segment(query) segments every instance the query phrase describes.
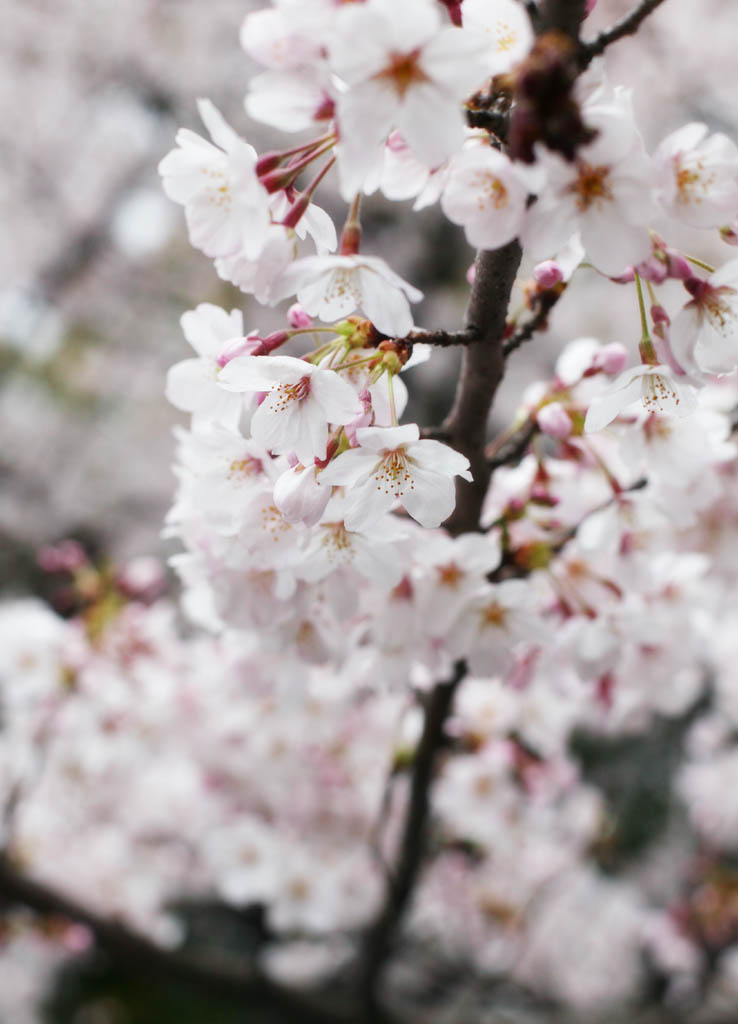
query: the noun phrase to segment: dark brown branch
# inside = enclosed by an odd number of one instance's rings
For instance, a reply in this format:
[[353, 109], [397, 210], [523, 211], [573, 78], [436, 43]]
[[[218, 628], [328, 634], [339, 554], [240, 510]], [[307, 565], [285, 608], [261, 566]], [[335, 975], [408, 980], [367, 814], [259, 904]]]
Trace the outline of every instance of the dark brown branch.
[[485, 129], [504, 141], [506, 137], [509, 125], [509, 119], [508, 114], [494, 109], [477, 109], [469, 107], [465, 110], [467, 123], [470, 128]]
[[494, 443], [488, 447], [486, 452], [490, 469], [492, 471], [501, 466], [519, 461], [522, 457], [538, 430], [535, 420], [531, 418], [527, 420], [519, 430], [502, 444], [497, 447]]
[[397, 866], [389, 881], [386, 901], [376, 920], [366, 934], [360, 962], [360, 992], [364, 1006], [371, 1018], [377, 1007], [377, 991], [384, 967], [391, 952], [394, 938], [415, 886], [425, 850], [430, 806], [430, 789], [444, 735], [444, 727], [451, 710], [456, 689], [467, 671], [463, 660], [455, 664], [451, 678], [437, 684], [429, 694], [425, 710], [424, 729], [413, 761], [409, 802], [404, 824]]
[[477, 530], [483, 501], [488, 487], [490, 473], [485, 454], [487, 422], [494, 397], [504, 372], [502, 341], [510, 296], [521, 258], [521, 248], [516, 240], [495, 251], [482, 250], [477, 254], [475, 278], [467, 311], [467, 325], [478, 332], [479, 339], [466, 347], [453, 407], [443, 425], [451, 444], [469, 459], [473, 482], [459, 481], [455, 511], [445, 525], [453, 535]]
[[468, 327], [457, 331], [448, 331], [438, 330], [432, 331], [420, 330], [414, 330], [404, 338], [399, 340], [414, 343], [423, 343], [441, 347], [447, 347], [468, 345], [477, 339], [478, 335], [474, 329]]
[[356, 1017], [333, 1008], [329, 1011], [310, 998], [284, 988], [252, 970], [237, 968], [219, 960], [199, 958], [183, 953], [163, 949], [144, 936], [111, 919], [106, 918], [68, 897], [24, 876], [5, 857], [0, 857], [0, 904], [22, 906], [41, 914], [67, 918], [87, 926], [93, 934], [99, 947], [118, 961], [156, 979], [163, 978], [213, 994], [247, 1000], [268, 1000], [271, 1007], [285, 1015], [283, 1019], [295, 1020], [307, 1024], [350, 1024]]
[[609, 45], [624, 37], [635, 33], [645, 18], [661, 4], [664, 0], [641, 0], [640, 4], [627, 15], [609, 29], [602, 32], [595, 39], [581, 44], [579, 62], [582, 69], [586, 68], [594, 58], [602, 54]]
[[507, 357], [524, 343], [532, 338], [537, 331], [545, 328], [548, 315], [563, 293], [564, 288], [560, 286], [556, 288], [548, 289], [540, 293], [536, 300], [537, 309], [526, 323], [515, 329], [512, 335], [505, 340], [502, 347], [503, 355]]
[[585, 12], [585, 0], [545, 0], [540, 9], [539, 27], [541, 31], [556, 30], [564, 33], [573, 39], [578, 41], [579, 31]]

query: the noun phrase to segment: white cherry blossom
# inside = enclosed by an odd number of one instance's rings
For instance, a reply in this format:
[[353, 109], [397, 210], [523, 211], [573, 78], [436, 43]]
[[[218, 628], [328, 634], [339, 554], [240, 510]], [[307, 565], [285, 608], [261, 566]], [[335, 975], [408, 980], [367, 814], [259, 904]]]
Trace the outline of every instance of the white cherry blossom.
[[328, 465], [321, 475], [322, 482], [346, 487], [345, 525], [351, 530], [361, 530], [399, 502], [412, 517], [425, 527], [437, 527], [452, 513], [455, 503], [454, 477], [458, 475], [471, 481], [468, 459], [449, 447], [434, 440], [420, 440], [419, 429], [415, 423], [399, 427], [369, 427], [358, 429], [356, 435], [360, 447], [344, 452]]
[[589, 434], [603, 429], [621, 413], [638, 403], [645, 412], [677, 416], [688, 416], [696, 407], [697, 402], [694, 389], [684, 378], [679, 378], [668, 366], [644, 364], [632, 367], [618, 376], [606, 391], [592, 399], [587, 412], [584, 428]]
[[167, 372], [166, 397], [177, 408], [192, 413], [196, 420], [212, 420], [229, 427], [237, 427], [244, 403], [241, 397], [223, 390], [218, 381], [221, 368], [218, 358], [228, 343], [243, 337], [243, 319], [240, 311], [234, 309], [228, 314], [221, 308], [209, 303], [203, 303], [180, 317], [184, 335], [198, 354], [198, 358], [187, 359], [176, 364]]
[[707, 373], [732, 373], [738, 366], [738, 259], [734, 259], [704, 280], [694, 278], [686, 284], [693, 297], [673, 320], [668, 334], [673, 353], [680, 364], [689, 370], [695, 367]]
[[158, 166], [166, 194], [184, 207], [191, 243], [210, 257], [229, 256], [242, 251], [247, 258], [256, 259], [266, 239], [270, 222], [267, 192], [255, 174], [256, 151], [236, 134], [209, 100], [198, 100], [198, 109], [214, 143], [209, 142], [188, 129], [181, 129], [177, 134], [178, 147], [165, 156]]
[[598, 131], [597, 139], [579, 150], [576, 159], [571, 163], [545, 150], [539, 151], [538, 162], [545, 173], [546, 182], [538, 191], [538, 198], [528, 211], [522, 235], [523, 245], [536, 260], [551, 256], [578, 230], [587, 256], [593, 265], [605, 275], [618, 276], [627, 266], [637, 264], [650, 257], [652, 246], [648, 228], [654, 209], [652, 167], [645, 154], [640, 136], [634, 124], [629, 102], [621, 93], [612, 100], [585, 105], [583, 112], [586, 122]]
[[298, 300], [309, 315], [318, 317], [325, 322], [337, 321], [360, 309], [382, 333], [392, 337], [403, 337], [413, 328], [413, 321], [409, 303], [422, 300], [422, 293], [393, 272], [382, 258], [358, 255], [309, 256], [296, 261], [285, 271], [279, 283], [280, 298], [295, 294]]
[[707, 125], [693, 121], [663, 139], [654, 156], [659, 182], [659, 199], [672, 215], [698, 228], [719, 227], [732, 221], [738, 211], [738, 148], [733, 141], [721, 133], [709, 135]]
[[442, 24], [438, 5], [430, 0], [406, 0], [399, 5], [392, 0], [369, 0], [365, 3], [343, 6], [337, 21], [337, 32], [330, 48], [330, 66], [343, 84], [337, 98], [337, 120], [340, 134], [339, 165], [342, 193], [347, 200], [363, 187], [381, 156], [381, 147], [392, 129], [398, 129], [417, 157], [430, 168], [435, 167], [463, 144], [464, 124], [460, 102], [482, 83], [487, 73], [485, 37]]
[[515, 0], [464, 0], [462, 11], [464, 28], [483, 33], [488, 41], [488, 73], [492, 75], [504, 74], [510, 71], [527, 53], [535, 40], [530, 20], [523, 5]]
[[334, 371], [321, 369], [303, 360], [288, 356], [243, 356], [232, 359], [220, 373], [219, 384], [230, 392], [268, 392], [252, 417], [251, 430], [253, 437], [266, 448], [278, 454], [295, 453], [304, 466], [311, 464], [315, 458], [325, 459], [329, 424], [347, 424], [362, 411], [355, 390]]
[[495, 249], [506, 244], [518, 235], [524, 219], [529, 190], [516, 171], [515, 166], [506, 155], [488, 145], [474, 143], [451, 159], [441, 201], [443, 212], [452, 222], [463, 226], [468, 242], [476, 248]]

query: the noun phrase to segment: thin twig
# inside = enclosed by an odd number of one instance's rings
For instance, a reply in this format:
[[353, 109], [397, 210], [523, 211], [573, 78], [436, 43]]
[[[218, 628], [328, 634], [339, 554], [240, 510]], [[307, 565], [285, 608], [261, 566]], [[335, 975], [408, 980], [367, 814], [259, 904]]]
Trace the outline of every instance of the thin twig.
[[503, 355], [507, 357], [524, 343], [532, 338], [537, 331], [545, 329], [548, 315], [563, 293], [563, 288], [559, 287], [546, 290], [540, 293], [536, 301], [537, 307], [534, 313], [526, 323], [515, 329], [512, 335], [503, 342], [502, 349]]
[[482, 506], [489, 482], [490, 473], [485, 453], [488, 415], [504, 372], [502, 345], [506, 314], [512, 289], [521, 258], [521, 248], [516, 240], [495, 251], [482, 250], [477, 253], [475, 277], [467, 313], [467, 325], [479, 331], [479, 340], [467, 346], [464, 351], [462, 367], [453, 406], [443, 425], [452, 445], [469, 459], [473, 482], [459, 481], [455, 511], [445, 525], [454, 534], [478, 530]]
[[414, 330], [404, 338], [398, 340], [414, 343], [422, 343], [440, 347], [464, 346], [478, 340], [479, 333], [475, 328], [468, 327], [455, 331], [436, 330], [434, 331]]
[[538, 430], [537, 424], [533, 418], [528, 418], [519, 430], [497, 448], [494, 443], [488, 447], [487, 454], [489, 467], [493, 471], [501, 466], [519, 461]]
[[386, 900], [377, 918], [366, 934], [359, 962], [361, 971], [360, 990], [363, 1005], [370, 1015], [378, 1008], [377, 990], [383, 970], [391, 951], [396, 930], [404, 914], [416, 883], [425, 849], [430, 807], [430, 790], [444, 736], [444, 727], [451, 710], [456, 689], [466, 673], [466, 665], [462, 660], [455, 664], [451, 678], [437, 684], [429, 694], [425, 710], [424, 729], [413, 761], [408, 809], [405, 819], [397, 865], [389, 881]]
[[609, 45], [624, 37], [635, 33], [645, 18], [661, 4], [664, 0], [641, 0], [641, 3], [622, 19], [610, 28], [602, 32], [592, 40], [581, 44], [579, 58], [580, 67], [585, 70], [594, 58], [602, 54]]

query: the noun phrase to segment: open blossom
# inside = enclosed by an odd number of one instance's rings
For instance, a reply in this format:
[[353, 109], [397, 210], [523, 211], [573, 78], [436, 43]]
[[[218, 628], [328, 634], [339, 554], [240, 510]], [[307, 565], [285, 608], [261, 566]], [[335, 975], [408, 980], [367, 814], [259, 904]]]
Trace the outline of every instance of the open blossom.
[[694, 390], [683, 378], [679, 378], [669, 367], [661, 365], [639, 365], [624, 371], [604, 393], [594, 398], [590, 404], [584, 424], [585, 432], [597, 432], [614, 420], [620, 414], [638, 401], [646, 413], [657, 413], [675, 416], [686, 416], [696, 408], [696, 398]]
[[693, 297], [673, 320], [669, 334], [671, 346], [676, 358], [683, 367], [690, 369], [696, 365], [700, 370], [710, 373], [730, 373], [738, 367], [738, 260], [732, 260], [704, 280], [693, 278], [684, 283]]
[[165, 156], [158, 166], [165, 192], [170, 198], [184, 207], [191, 243], [210, 257], [228, 256], [240, 252], [252, 260], [258, 256], [265, 241], [270, 223], [268, 194], [255, 173], [256, 151], [235, 133], [211, 102], [203, 99], [198, 101], [198, 109], [215, 145], [187, 129], [180, 129], [176, 136], [178, 147]]
[[181, 321], [184, 334], [199, 356], [181, 361], [170, 368], [167, 376], [166, 397], [177, 408], [193, 414], [195, 419], [212, 420], [232, 428], [238, 425], [243, 405], [242, 397], [223, 390], [218, 382], [221, 365], [218, 358], [228, 343], [238, 339], [246, 344], [248, 339], [243, 338], [243, 323], [241, 311], [233, 309], [229, 315], [221, 308], [209, 303], [203, 303], [182, 316]]
[[437, 527], [452, 513], [455, 503], [454, 476], [459, 475], [466, 480], [472, 479], [467, 458], [438, 441], [419, 439], [419, 428], [415, 423], [397, 427], [370, 427], [358, 429], [356, 435], [360, 447], [341, 453], [321, 474], [322, 482], [347, 487], [344, 523], [349, 530], [362, 530], [398, 502], [424, 527]]
[[334, 371], [321, 369], [303, 360], [288, 356], [243, 356], [232, 359], [221, 372], [219, 379], [221, 386], [231, 392], [268, 392], [252, 417], [251, 430], [253, 437], [266, 448], [277, 454], [295, 453], [303, 465], [309, 465], [316, 458], [325, 459], [329, 425], [350, 423], [361, 411], [360, 401], [353, 388]]
[[392, 337], [403, 337], [413, 328], [413, 321], [409, 303], [422, 300], [422, 293], [393, 272], [382, 258], [358, 255], [309, 256], [296, 261], [285, 271], [279, 283], [281, 297], [296, 294], [299, 302], [309, 315], [318, 317], [325, 322], [337, 322], [360, 308], [380, 332]]
[[329, 50], [332, 69], [344, 85], [337, 98], [336, 112], [340, 135], [339, 162], [342, 194], [349, 199], [364, 186], [381, 154], [381, 146], [393, 128], [398, 130], [418, 158], [430, 168], [435, 167], [464, 143], [464, 122], [460, 102], [484, 81], [487, 71], [485, 37], [442, 23], [438, 5], [430, 0], [369, 0], [365, 3], [348, 5], [340, 11], [336, 36]]
[[488, 145], [479, 144], [470, 146], [452, 158], [446, 183], [441, 198], [441, 206], [445, 214], [452, 222], [463, 226], [469, 243], [478, 248], [495, 249], [506, 244], [518, 235], [525, 215], [528, 189], [516, 172], [514, 165], [506, 155]]
[[659, 197], [670, 213], [691, 225], [701, 228], [719, 227], [732, 221], [738, 211], [738, 146], [722, 133], [709, 134], [706, 124], [695, 122], [686, 125], [671, 134], [661, 142], [654, 157], [660, 186]]
[[571, 163], [552, 153], [541, 151], [537, 156], [546, 176], [545, 185], [538, 190], [538, 198], [528, 211], [522, 236], [523, 244], [535, 259], [552, 256], [577, 230], [590, 262], [605, 275], [618, 276], [628, 266], [640, 263], [650, 256], [652, 248], [648, 227], [653, 210], [651, 165], [646, 156], [627, 101], [619, 92], [612, 100], [598, 102], [584, 108], [585, 121], [600, 133], [594, 141], [580, 149], [575, 160]]
[[506, 74], [525, 56], [533, 43], [534, 37], [530, 20], [523, 5], [515, 0], [464, 0], [462, 9], [464, 27], [484, 34], [488, 42], [488, 73], [492, 75]]

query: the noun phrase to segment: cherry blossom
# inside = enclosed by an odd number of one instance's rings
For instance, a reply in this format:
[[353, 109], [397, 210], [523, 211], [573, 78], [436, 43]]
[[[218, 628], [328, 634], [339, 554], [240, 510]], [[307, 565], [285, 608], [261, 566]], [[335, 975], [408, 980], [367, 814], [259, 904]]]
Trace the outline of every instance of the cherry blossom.
[[344, 85], [337, 98], [336, 111], [340, 135], [339, 161], [342, 195], [349, 200], [363, 185], [381, 155], [381, 146], [392, 130], [397, 129], [418, 158], [432, 169], [462, 145], [464, 133], [460, 101], [482, 83], [487, 73], [484, 38], [451, 26], [442, 26], [438, 6], [428, 0], [410, 0], [399, 7], [390, 0], [371, 0], [342, 8], [330, 50], [330, 66]]
[[256, 440], [277, 454], [294, 452], [304, 465], [308, 465], [316, 458], [325, 459], [329, 423], [340, 424], [348, 423], [360, 413], [358, 398], [353, 388], [334, 371], [321, 369], [313, 364], [288, 356], [246, 356], [234, 357], [219, 374], [219, 385], [232, 393], [268, 392], [252, 417], [251, 432]]
[[617, 91], [611, 99], [597, 95], [584, 109], [587, 122], [599, 132], [596, 139], [579, 150], [576, 160], [571, 165], [556, 155], [540, 152], [538, 160], [546, 176], [546, 185], [537, 189], [538, 197], [528, 212], [521, 240], [536, 258], [551, 256], [578, 230], [588, 259], [604, 274], [617, 276], [628, 266], [645, 260], [651, 252], [651, 241], [647, 226], [654, 211], [652, 167], [645, 154], [640, 136], [633, 122], [627, 97]]
[[706, 279], [693, 278], [685, 283], [693, 297], [674, 319], [669, 332], [670, 343], [676, 359], [686, 368], [696, 367], [708, 373], [732, 373], [738, 366], [738, 260], [732, 260]]
[[662, 141], [654, 157], [661, 185], [659, 197], [671, 214], [699, 228], [719, 227], [732, 221], [738, 210], [738, 146], [720, 132], [709, 136], [707, 125], [694, 121], [675, 131]]
[[464, 0], [463, 9], [463, 21], [464, 27], [474, 31], [484, 33], [488, 40], [488, 73], [494, 75], [509, 73], [514, 67], [527, 53], [533, 42], [533, 33], [529, 18], [524, 8], [514, 0]]
[[191, 242], [211, 257], [223, 257], [242, 252], [246, 258], [254, 259], [258, 256], [266, 239], [269, 224], [268, 195], [255, 174], [256, 151], [233, 131], [210, 101], [199, 100], [198, 109], [215, 145], [187, 129], [180, 129], [177, 136], [178, 148], [166, 155], [158, 166], [165, 190], [170, 198], [184, 206]]
[[394, 273], [381, 258], [355, 255], [305, 257], [294, 262], [282, 275], [280, 283], [280, 296], [295, 294], [307, 313], [327, 322], [340, 320], [360, 308], [381, 332], [391, 337], [404, 337], [412, 329], [413, 323], [409, 302], [419, 302], [423, 294]]
[[607, 390], [593, 399], [587, 412], [584, 429], [588, 432], [595, 432], [603, 429], [622, 412], [638, 402], [646, 412], [680, 416], [689, 415], [696, 407], [696, 399], [693, 388], [688, 383], [680, 381], [668, 366], [643, 364], [628, 369], [615, 379]]
[[322, 482], [347, 487], [344, 521], [348, 529], [358, 530], [366, 527], [378, 516], [400, 502], [409, 514], [425, 527], [439, 526], [452, 512], [455, 502], [453, 478], [457, 475], [471, 481], [468, 459], [437, 441], [419, 439], [419, 430], [415, 423], [400, 427], [366, 427], [356, 431], [359, 447], [340, 454], [321, 474]]
[[479, 248], [494, 249], [506, 244], [518, 235], [523, 223], [528, 197], [528, 188], [516, 172], [514, 165], [507, 156], [489, 146], [482, 144], [469, 146], [452, 158], [441, 199], [441, 206], [446, 216], [453, 222], [463, 226], [469, 243]]

